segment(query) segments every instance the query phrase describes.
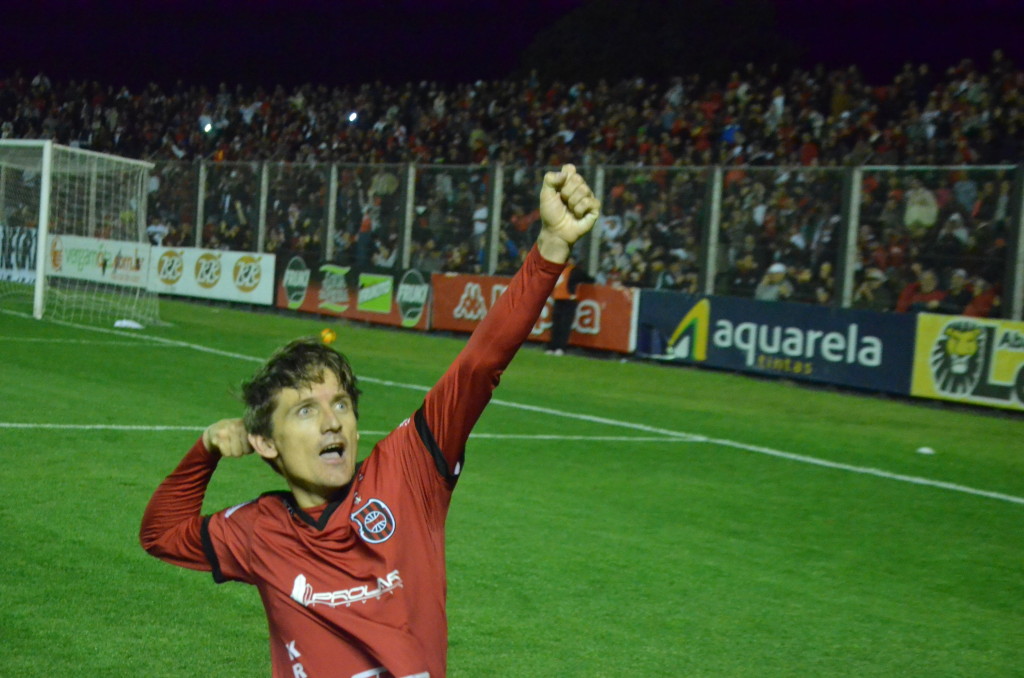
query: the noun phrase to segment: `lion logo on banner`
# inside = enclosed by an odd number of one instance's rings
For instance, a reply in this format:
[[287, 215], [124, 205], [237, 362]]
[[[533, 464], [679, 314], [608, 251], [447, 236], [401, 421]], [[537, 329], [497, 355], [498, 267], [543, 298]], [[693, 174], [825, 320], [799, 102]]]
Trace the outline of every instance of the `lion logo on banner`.
[[981, 378], [982, 360], [986, 346], [986, 335], [982, 326], [969, 321], [958, 321], [948, 324], [937, 339], [931, 355], [930, 364], [937, 390], [948, 395], [966, 395], [972, 393]]

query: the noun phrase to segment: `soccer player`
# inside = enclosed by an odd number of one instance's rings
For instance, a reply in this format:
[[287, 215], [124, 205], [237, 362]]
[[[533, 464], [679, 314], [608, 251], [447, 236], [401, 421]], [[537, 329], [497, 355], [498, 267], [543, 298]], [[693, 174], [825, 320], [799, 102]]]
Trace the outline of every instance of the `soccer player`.
[[[465, 443], [505, 369], [530, 332], [567, 261], [572, 245], [593, 227], [599, 213], [598, 200], [571, 164], [545, 175], [540, 192], [541, 232], [525, 263], [457, 357], [412, 416], [379, 442], [365, 461], [357, 462], [359, 388], [346, 358], [315, 341], [299, 340], [279, 350], [243, 388], [245, 419], [224, 419], [209, 426], [170, 476], [157, 488], [144, 514], [139, 539], [149, 553], [175, 565], [211, 572], [216, 582], [241, 581], [257, 586], [268, 618], [272, 675], [278, 678], [440, 678], [445, 675], [447, 642], [444, 524], [452, 493], [462, 470]], [[264, 494], [256, 500], [203, 517], [200, 513], [206, 486], [223, 457], [242, 457], [254, 451], [284, 477], [291, 491]]]

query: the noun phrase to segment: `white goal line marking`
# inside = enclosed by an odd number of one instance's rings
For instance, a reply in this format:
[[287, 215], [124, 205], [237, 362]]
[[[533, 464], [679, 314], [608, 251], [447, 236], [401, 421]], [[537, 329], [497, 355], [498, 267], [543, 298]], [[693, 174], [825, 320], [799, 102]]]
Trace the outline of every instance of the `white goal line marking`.
[[[170, 425], [93, 424], [65, 424], [51, 423], [5, 422], [0, 421], [0, 429], [46, 430], [121, 431], [160, 432], [167, 431], [203, 431], [206, 426]], [[692, 442], [687, 439], [676, 437], [626, 436], [587, 435], [527, 434], [471, 433], [470, 439], [583, 441], [604, 442]], [[369, 436], [386, 436], [391, 431], [379, 430], [364, 430], [359, 431]]]
[[[582, 421], [604, 424], [668, 437], [674, 440], [709, 443], [796, 462], [831, 469], [946, 490], [1017, 504], [1024, 505], [1024, 497], [983, 490], [961, 485], [914, 476], [903, 475], [869, 467], [856, 466], [725, 439], [713, 438], [631, 422], [507, 401], [495, 398], [491, 402], [501, 406]], [[94, 327], [65, 321], [48, 320], [53, 323], [74, 328], [139, 339], [146, 339], [171, 346], [190, 348], [197, 351], [252, 362], [263, 363], [265, 359], [187, 342], [159, 337], [145, 337], [122, 330]], [[386, 386], [425, 392], [430, 389], [424, 386], [361, 376], [359, 380]], [[0, 309], [1, 312], [25, 318], [32, 318], [29, 314]]]

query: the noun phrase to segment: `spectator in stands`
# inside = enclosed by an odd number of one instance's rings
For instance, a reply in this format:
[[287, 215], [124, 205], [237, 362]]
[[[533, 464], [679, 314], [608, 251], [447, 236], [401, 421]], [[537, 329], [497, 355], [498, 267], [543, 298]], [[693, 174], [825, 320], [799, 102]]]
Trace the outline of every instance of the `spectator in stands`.
[[427, 274], [441, 271], [444, 263], [442, 254], [438, 249], [434, 239], [430, 238], [424, 243], [414, 243], [412, 259], [411, 263], [413, 268], [417, 269]]
[[945, 296], [941, 301], [937, 309], [938, 312], [947, 314], [960, 315], [974, 299], [974, 292], [969, 284], [966, 271], [962, 269], [956, 269], [950, 275], [949, 284]]
[[754, 291], [754, 298], [763, 301], [776, 301], [789, 299], [793, 293], [793, 285], [787, 278], [787, 269], [784, 264], [777, 262], [770, 265]]
[[[1017, 162], [1024, 144], [1022, 72], [997, 51], [987, 72], [967, 59], [944, 73], [910, 63], [888, 83], [868, 84], [857, 68], [782, 72], [748, 64], [722, 87], [694, 76], [659, 83], [632, 79], [589, 87], [581, 83], [541, 82], [539, 77], [447, 87], [429, 82], [393, 86], [262, 88], [149, 85], [134, 92], [100, 83], [52, 81], [45, 75], [0, 74], [0, 115], [3, 137], [51, 136], [60, 142], [136, 155], [159, 163], [204, 159], [210, 168], [206, 216], [218, 225], [222, 217], [238, 220], [242, 237], [254, 242], [259, 178], [243, 161], [273, 160], [306, 163], [418, 162], [432, 171], [444, 163], [503, 162], [525, 175], [555, 158], [582, 163], [644, 165], [642, 171], [616, 177], [605, 203], [609, 221], [602, 228], [600, 256], [647, 228], [667, 251], [678, 248], [683, 232], [675, 224], [701, 220], [704, 178], [650, 167], [732, 163], [722, 198], [723, 231], [739, 245], [747, 234], [759, 236], [757, 260], [764, 267], [778, 249], [811, 258], [786, 264], [817, 266], [822, 260], [835, 261], [836, 244], [829, 226], [839, 209], [829, 203], [819, 175], [806, 169], [866, 160], [912, 164]], [[927, 267], [962, 268], [999, 280], [1010, 211], [1010, 181], [959, 171], [944, 177], [918, 173], [910, 183], [865, 178], [864, 220], [875, 229], [874, 254], [886, 253], [887, 262], [871, 261], [897, 273], [921, 254]], [[416, 205], [423, 205], [432, 236], [445, 257], [471, 236], [475, 203], [486, 183], [475, 177], [465, 182], [446, 167], [428, 180], [429, 190], [417, 186]], [[272, 183], [272, 199], [298, 208], [299, 216], [288, 223], [288, 243], [317, 243], [326, 237], [324, 176], [291, 167], [289, 177]], [[357, 232], [365, 209], [376, 210], [371, 230], [401, 225], [403, 207], [373, 173], [362, 180], [343, 169], [337, 199], [339, 231]], [[155, 192], [149, 215], [173, 228], [196, 215], [194, 167], [186, 163], [177, 176], [166, 175]], [[942, 250], [932, 232], [958, 213], [970, 239], [960, 255]], [[755, 173], [759, 166], [789, 164], [801, 169], [769, 176]], [[530, 240], [514, 221], [509, 233], [518, 248]], [[222, 213], [222, 206], [241, 202], [245, 218]], [[456, 254], [451, 260], [479, 264], [480, 247], [469, 258]], [[364, 263], [373, 254], [372, 241], [360, 249]], [[338, 112], [359, 111], [352, 123]], [[992, 236], [974, 235], [986, 223]], [[615, 275], [629, 276], [630, 263]]]
[[583, 283], [594, 282], [579, 265], [574, 255], [570, 255], [567, 263], [560, 275], [552, 292], [553, 303], [552, 322], [549, 345], [545, 353], [553, 355], [563, 355], [568, 344], [578, 305], [578, 286]]
[[747, 253], [737, 259], [723, 276], [724, 282], [724, 289], [720, 293], [746, 298], [752, 298], [761, 277], [758, 273], [759, 267], [752, 253]]
[[941, 303], [947, 294], [938, 287], [938, 277], [933, 269], [922, 269], [919, 275], [919, 280], [906, 285], [900, 294], [896, 306], [896, 312], [938, 312]]
[[889, 311], [893, 309], [895, 297], [888, 283], [885, 273], [877, 267], [867, 269], [853, 296], [852, 303], [853, 308], [877, 311]]
[[151, 243], [157, 246], [162, 246], [171, 229], [165, 224], [157, 220], [151, 222], [147, 227], [146, 231]]
[[1000, 298], [997, 288], [990, 284], [980, 276], [976, 276], [971, 283], [973, 298], [962, 311], [962, 315], [974, 317], [983, 317], [998, 316], [996, 312], [1000, 305]]
[[904, 219], [904, 224], [914, 239], [921, 239], [936, 223], [938, 216], [938, 205], [934, 193], [922, 184], [921, 180], [914, 178], [911, 182], [911, 187], [906, 196], [906, 207]]

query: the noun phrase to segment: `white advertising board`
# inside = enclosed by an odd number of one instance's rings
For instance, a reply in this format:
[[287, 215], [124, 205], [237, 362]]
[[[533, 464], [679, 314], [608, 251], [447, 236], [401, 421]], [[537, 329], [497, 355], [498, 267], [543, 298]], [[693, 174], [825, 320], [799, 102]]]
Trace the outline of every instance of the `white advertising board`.
[[157, 293], [264, 305], [273, 305], [275, 255], [181, 247], [152, 247], [151, 270], [149, 290]]
[[35, 283], [36, 228], [12, 227], [0, 225], [0, 281], [11, 281], [30, 285]]
[[149, 271], [150, 253], [151, 246], [146, 243], [119, 241], [69, 235], [58, 234], [47, 237], [49, 255], [46, 261], [47, 275], [122, 286], [145, 287]]

